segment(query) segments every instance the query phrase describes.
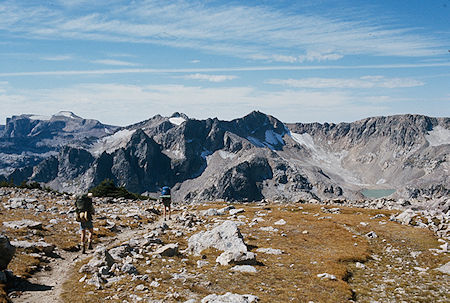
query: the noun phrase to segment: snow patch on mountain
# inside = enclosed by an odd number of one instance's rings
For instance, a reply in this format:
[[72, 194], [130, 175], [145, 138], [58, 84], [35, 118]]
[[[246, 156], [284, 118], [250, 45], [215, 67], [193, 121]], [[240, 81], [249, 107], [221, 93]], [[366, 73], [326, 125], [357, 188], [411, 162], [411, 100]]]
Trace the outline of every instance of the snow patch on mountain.
[[68, 111], [61, 111], [56, 114], [52, 116], [57, 117], [65, 117], [73, 119], [77, 119], [81, 118], [73, 113], [74, 112]]
[[220, 151], [218, 153], [221, 158], [225, 160], [228, 159], [234, 159], [236, 156], [236, 154], [222, 150], [218, 150]]
[[117, 132], [110, 136], [105, 137], [96, 142], [90, 150], [90, 152], [97, 156], [104, 152], [111, 153], [118, 149], [126, 146], [129, 141], [136, 130], [130, 130], [124, 129]]
[[265, 147], [265, 145], [261, 141], [254, 137], [250, 136], [249, 135], [246, 139], [250, 142], [257, 147]]
[[31, 115], [27, 117], [31, 120], [33, 120], [48, 121], [52, 118], [50, 116], [40, 115]]
[[169, 122], [173, 124], [178, 126], [182, 124], [182, 123], [186, 121], [186, 119], [182, 117], [171, 117], [173, 118], [169, 118]]
[[284, 145], [284, 142], [281, 135], [277, 133], [272, 130], [266, 130], [265, 135], [265, 142], [273, 146], [275, 146], [279, 144]]
[[431, 146], [438, 146], [443, 145], [450, 144], [450, 130], [445, 128], [441, 126], [435, 126], [432, 131], [429, 131], [427, 135], [425, 135], [426, 140], [428, 141]]
[[314, 142], [312, 136], [307, 133], [301, 134], [300, 134], [292, 132], [290, 134], [293, 140], [302, 145], [312, 150], [316, 150]]

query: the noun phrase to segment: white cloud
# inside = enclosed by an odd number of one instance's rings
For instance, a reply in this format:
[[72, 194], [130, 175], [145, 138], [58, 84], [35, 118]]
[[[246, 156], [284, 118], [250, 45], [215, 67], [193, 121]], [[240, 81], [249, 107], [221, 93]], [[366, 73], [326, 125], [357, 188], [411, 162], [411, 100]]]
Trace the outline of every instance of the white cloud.
[[[296, 13], [267, 6], [249, 6], [235, 3], [228, 3], [223, 5], [179, 0], [175, 1], [166, 1], [148, 0], [129, 3], [116, 1], [100, 10], [97, 5], [84, 10], [77, 15], [70, 14], [70, 10], [59, 10], [58, 7], [26, 6], [14, 1], [6, 1], [0, 5], [0, 29], [30, 38], [75, 39], [148, 43], [178, 47], [185, 47], [250, 58], [271, 58], [276, 61], [289, 62], [307, 62], [339, 59], [346, 55], [360, 54], [382, 56], [431, 56], [441, 52], [445, 40], [438, 36], [418, 34], [419, 29], [397, 26], [386, 17], [381, 18], [377, 15], [371, 16], [345, 12], [328, 15], [319, 12], [307, 13]], [[65, 1], [68, 5], [81, 3], [79, 1]]]
[[93, 63], [105, 65], [120, 66], [137, 66], [138, 64], [130, 62], [118, 60], [110, 59], [102, 59], [100, 60], [96, 60], [90, 61]]
[[237, 76], [229, 75], [214, 75], [195, 73], [197, 74], [193, 74], [182, 76], [180, 77], [187, 80], [199, 80], [213, 82], [217, 83], [235, 79], [237, 78]]
[[357, 89], [366, 88], [404, 88], [422, 86], [426, 83], [415, 79], [407, 78], [385, 78], [382, 76], [364, 76], [364, 77], [352, 79], [344, 78], [315, 78], [293, 79], [274, 79], [266, 81], [265, 83], [298, 88], [315, 88], [319, 89], [326, 88], [352, 88]]
[[50, 115], [63, 109], [70, 110], [83, 117], [98, 119], [105, 123], [120, 125], [126, 125], [144, 120], [157, 114], [168, 116], [177, 111], [185, 113], [189, 116], [201, 119], [215, 117], [226, 120], [241, 117], [253, 110], [260, 110], [276, 117], [286, 122], [329, 122], [350, 121], [370, 116], [383, 114], [396, 99], [382, 96], [380, 102], [363, 96], [355, 96], [347, 92], [335, 91], [325, 91], [315, 92], [299, 90], [262, 91], [252, 87], [228, 87], [208, 88], [197, 86], [171, 85], [128, 85], [113, 83], [109, 84], [83, 84], [57, 89], [46, 89], [26, 90], [4, 93], [0, 93], [0, 103], [5, 110], [1, 112], [0, 121], [9, 116], [24, 113], [31, 113], [45, 115]]

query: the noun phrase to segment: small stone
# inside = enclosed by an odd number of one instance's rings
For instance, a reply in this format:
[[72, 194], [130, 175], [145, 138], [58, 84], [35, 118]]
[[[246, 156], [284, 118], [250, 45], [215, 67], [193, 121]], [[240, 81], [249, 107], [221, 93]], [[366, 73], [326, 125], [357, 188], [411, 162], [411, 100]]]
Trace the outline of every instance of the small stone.
[[285, 225], [286, 223], [287, 222], [283, 219], [281, 219], [277, 221], [273, 224], [278, 225]]
[[267, 248], [259, 248], [255, 251], [267, 254], [280, 255], [284, 252], [283, 251], [279, 249]]
[[241, 208], [242, 209], [231, 209], [229, 212], [230, 215], [234, 215], [245, 212], [245, 210]]
[[359, 268], [362, 269], [366, 267], [363, 263], [358, 262], [356, 262], [355, 266], [357, 267], [355, 268]]
[[322, 279], [337, 280], [336, 276], [326, 273], [321, 273], [323, 274], [319, 274], [316, 276]]
[[373, 239], [378, 237], [376, 233], [373, 231], [371, 231], [365, 235], [367, 238]]
[[255, 267], [250, 265], [236, 265], [229, 270], [234, 271], [249, 273], [256, 273], [257, 271]]

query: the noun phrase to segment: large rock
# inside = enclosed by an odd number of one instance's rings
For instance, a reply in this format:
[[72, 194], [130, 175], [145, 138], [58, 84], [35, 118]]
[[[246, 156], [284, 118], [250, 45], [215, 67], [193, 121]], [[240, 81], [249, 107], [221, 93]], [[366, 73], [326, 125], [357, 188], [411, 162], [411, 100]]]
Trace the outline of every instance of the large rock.
[[26, 219], [22, 219], [24, 220], [16, 221], [3, 222], [3, 225], [9, 228], [14, 229], [28, 228], [31, 229], [42, 229], [42, 223], [40, 222], [30, 220]]
[[46, 255], [50, 255], [54, 252], [55, 246], [55, 245], [47, 243], [43, 241], [34, 242], [22, 241], [12, 241], [11, 244], [17, 248], [21, 248], [29, 252], [33, 252], [38, 253], [42, 252], [46, 254]]
[[163, 246], [159, 248], [155, 251], [155, 254], [168, 257], [172, 257], [178, 254], [178, 252], [179, 244], [177, 243], [173, 244], [168, 244]]
[[4, 235], [0, 234], [0, 271], [5, 270], [13, 257], [15, 252], [15, 247], [11, 245], [11, 244], [8, 238]]
[[254, 253], [246, 251], [226, 251], [217, 257], [216, 262], [222, 265], [227, 265], [231, 264], [240, 265], [257, 265], [256, 256]]
[[247, 252], [247, 247], [243, 240], [243, 237], [236, 223], [232, 221], [224, 221], [222, 224], [216, 227], [209, 231], [205, 231], [195, 234], [189, 238], [187, 251], [192, 253], [196, 255], [200, 255], [202, 251], [208, 248], [212, 247], [222, 251], [241, 252]]
[[201, 303], [249, 303], [258, 302], [259, 300], [260, 299], [256, 296], [247, 294], [244, 295], [234, 294], [230, 292], [225, 293], [227, 294], [221, 295], [211, 294], [201, 300]]

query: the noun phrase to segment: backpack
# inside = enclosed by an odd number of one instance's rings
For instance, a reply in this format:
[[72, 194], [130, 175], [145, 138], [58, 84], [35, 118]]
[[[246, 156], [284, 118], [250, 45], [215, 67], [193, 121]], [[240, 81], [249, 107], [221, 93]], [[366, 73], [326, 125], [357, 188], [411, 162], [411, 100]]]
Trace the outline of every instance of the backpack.
[[168, 186], [164, 186], [162, 189], [161, 194], [161, 196], [170, 196], [171, 192], [170, 194], [170, 188]]
[[76, 221], [80, 222], [84, 222], [89, 220], [90, 218], [90, 213], [92, 206], [92, 200], [86, 195], [81, 195], [83, 196], [77, 198], [75, 202], [76, 214], [76, 218], [75, 216]]

